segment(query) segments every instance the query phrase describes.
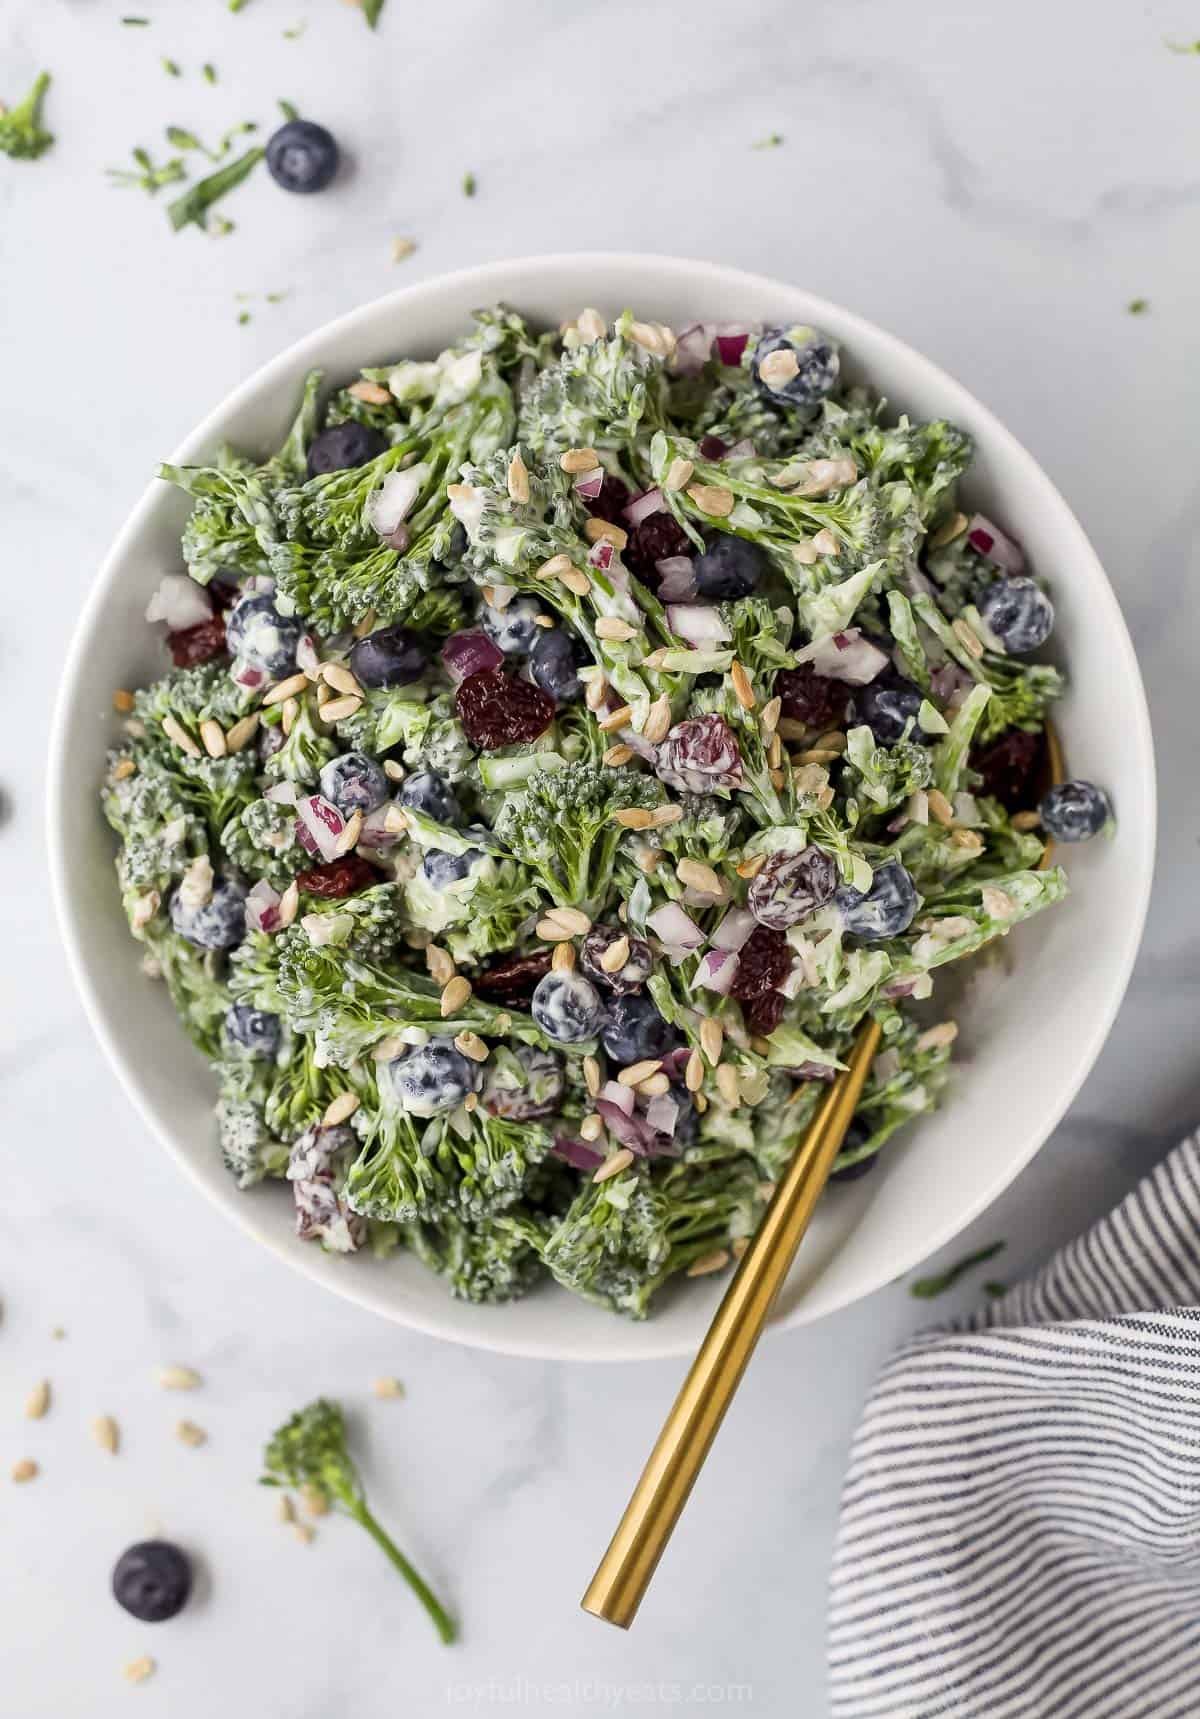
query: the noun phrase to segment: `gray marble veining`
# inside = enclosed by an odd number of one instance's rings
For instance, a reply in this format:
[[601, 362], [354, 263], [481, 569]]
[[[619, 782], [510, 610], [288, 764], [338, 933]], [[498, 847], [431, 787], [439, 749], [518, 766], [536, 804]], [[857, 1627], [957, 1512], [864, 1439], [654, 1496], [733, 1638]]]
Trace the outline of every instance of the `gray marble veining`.
[[[37, 165], [0, 163], [0, 489], [6, 822], [0, 830], [5, 1181], [0, 1210], [0, 1471], [30, 1453], [44, 1469], [34, 1486], [0, 1489], [5, 1711], [20, 1719], [105, 1719], [135, 1700], [193, 1719], [219, 1708], [294, 1718], [551, 1707], [580, 1714], [705, 1705], [814, 1719], [823, 1715], [823, 1588], [848, 1437], [879, 1359], [929, 1312], [897, 1286], [813, 1329], [768, 1341], [753, 1367], [634, 1632], [619, 1636], [576, 1613], [577, 1599], [678, 1380], [675, 1364], [590, 1370], [479, 1356], [385, 1326], [282, 1270], [200, 1201], [142, 1129], [113, 1082], [76, 1004], [47, 903], [40, 802], [47, 717], [67, 639], [96, 562], [158, 458], [244, 374], [315, 323], [406, 280], [503, 254], [603, 246], [703, 255], [800, 280], [893, 328], [963, 378], [1040, 457], [1082, 517], [1117, 587], [1142, 657], [1158, 738], [1163, 798], [1160, 873], [1143, 955], [1112, 1039], [1064, 1126], [967, 1241], [1007, 1236], [1009, 1278], [1107, 1207], [1195, 1117], [1196, 869], [1195, 666], [1200, 630], [1194, 285], [1200, 250], [1200, 62], [1165, 49], [1187, 19], [1160, 0], [1137, 7], [846, 3], [563, 6], [553, 0], [417, 8], [389, 0], [378, 35], [333, 0], [253, 0], [238, 17], [192, 0], [145, 0], [149, 29], [122, 28], [116, 0], [7, 0], [0, 18], [3, 95], [11, 100], [46, 65], [55, 150]], [[332, 1524], [307, 1549], [287, 1538], [255, 1483], [259, 1442], [282, 1415], [318, 1388], [341, 1394], [362, 1410], [373, 1496], [464, 1618], [463, 1646], [447, 1654], [359, 1536]], [[230, 203], [232, 236], [170, 235], [162, 207], [106, 183], [102, 171], [176, 122], [210, 135], [248, 116], [270, 125], [277, 96], [332, 125], [355, 158], [336, 195], [288, 200], [261, 175]], [[197, 1548], [209, 1572], [199, 1603], [160, 1633], [134, 1625], [107, 1600], [107, 1570], [124, 1543], [156, 1527]], [[207, 1383], [185, 1406], [156, 1389], [154, 1367], [172, 1359], [199, 1367]], [[36, 1426], [19, 1418], [25, 1389], [41, 1375], [54, 1381], [52, 1414]], [[113, 1460], [89, 1442], [87, 1420], [104, 1411], [120, 1419], [123, 1449]], [[157, 1682], [132, 1696], [119, 1666], [144, 1651], [160, 1660]], [[407, 1381], [404, 1402], [374, 1402], [368, 1381], [385, 1372]], [[184, 1411], [211, 1434], [199, 1451], [171, 1436]], [[388, 255], [397, 232], [420, 244], [399, 268]], [[777, 129], [784, 147], [754, 153], [751, 143]]]

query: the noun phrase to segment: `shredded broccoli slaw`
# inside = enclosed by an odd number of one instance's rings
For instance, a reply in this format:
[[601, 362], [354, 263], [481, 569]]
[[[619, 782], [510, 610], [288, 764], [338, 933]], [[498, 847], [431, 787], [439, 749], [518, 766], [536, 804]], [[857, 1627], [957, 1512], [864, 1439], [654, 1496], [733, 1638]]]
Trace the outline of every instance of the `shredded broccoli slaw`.
[[[548, 1278], [590, 1301], [641, 1318], [667, 1279], [722, 1270], [738, 1257], [863, 1017], [879, 1019], [883, 1041], [836, 1172], [854, 1178], [946, 1088], [954, 1025], [928, 1006], [942, 967], [981, 950], [1066, 893], [1062, 870], [1045, 868], [1037, 804], [1046, 715], [1062, 676], [1034, 660], [1054, 613], [1011, 538], [957, 502], [972, 446], [952, 424], [897, 419], [868, 390], [841, 384], [836, 344], [810, 328], [666, 327], [587, 311], [558, 333], [540, 334], [500, 306], [439, 357], [376, 368], [328, 396], [310, 375], [287, 441], [264, 462], [224, 446], [209, 466], [160, 469], [193, 498], [181, 555], [150, 603], [177, 664], [151, 686], [115, 697], [123, 731], [102, 790], [129, 927], [215, 1075], [218, 1148], [239, 1188], [279, 1179], [290, 1188], [299, 1235], [335, 1252], [410, 1250], [469, 1301], [507, 1301]], [[1066, 810], [1089, 835], [1106, 803], [1085, 783]]]

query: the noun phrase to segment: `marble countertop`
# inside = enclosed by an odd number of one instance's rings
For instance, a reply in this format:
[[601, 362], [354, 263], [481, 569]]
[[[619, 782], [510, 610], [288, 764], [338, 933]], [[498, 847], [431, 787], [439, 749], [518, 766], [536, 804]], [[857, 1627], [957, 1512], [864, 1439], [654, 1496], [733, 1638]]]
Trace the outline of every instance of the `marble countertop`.
[[[879, 1360], [930, 1312], [896, 1285], [815, 1328], [775, 1337], [758, 1356], [633, 1633], [618, 1635], [579, 1614], [576, 1602], [677, 1383], [678, 1363], [592, 1369], [507, 1360], [431, 1343], [333, 1300], [256, 1250], [185, 1184], [116, 1089], [72, 992], [48, 902], [41, 804], [48, 713], [73, 620], [100, 556], [156, 461], [241, 377], [314, 324], [407, 280], [504, 254], [605, 247], [697, 254], [799, 280], [892, 328], [963, 378], [1039, 456], [1087, 525], [1116, 586], [1140, 651], [1158, 736], [1163, 806], [1158, 886], [1142, 955], [1113, 1037], [1065, 1124], [966, 1242], [1007, 1236], [1010, 1280], [1106, 1207], [1195, 1119], [1196, 865], [1200, 791], [1194, 756], [1195, 660], [1200, 631], [1194, 281], [1200, 254], [1200, 61], [1168, 53], [1164, 38], [1189, 26], [1177, 6], [888, 6], [881, 0], [763, 0], [674, 8], [464, 0], [452, 11], [389, 0], [378, 35], [335, 0], [254, 0], [235, 18], [216, 0], [143, 0], [150, 27], [121, 27], [117, 0], [7, 0], [0, 23], [3, 95], [13, 100], [46, 65], [56, 148], [38, 164], [0, 162], [0, 516], [5, 524], [0, 639], [7, 730], [0, 884], [6, 1163], [0, 1230], [0, 1472], [25, 1455], [43, 1466], [33, 1485], [0, 1487], [5, 1709], [17, 1719], [106, 1719], [133, 1702], [186, 1719], [223, 1709], [293, 1719], [554, 1706], [576, 1714], [701, 1705], [822, 1719], [825, 1581], [848, 1438]], [[248, 116], [270, 125], [280, 96], [333, 127], [354, 159], [336, 193], [287, 199], [261, 174], [227, 204], [237, 230], [224, 239], [169, 231], [162, 208], [102, 176], [172, 121], [210, 136]], [[463, 1645], [448, 1653], [350, 1525], [324, 1523], [308, 1548], [289, 1538], [252, 1482], [264, 1433], [319, 1388], [359, 1411], [373, 1499], [464, 1620]], [[204, 1573], [198, 1603], [157, 1633], [116, 1611], [105, 1591], [115, 1553], [151, 1530], [193, 1546]], [[206, 1382], [186, 1401], [155, 1387], [159, 1362], [194, 1365]], [[115, 1461], [89, 1442], [88, 1419], [103, 1412], [120, 1420], [123, 1448]], [[26, 1388], [52, 1380], [52, 1412], [37, 1425], [20, 1418]], [[120, 1666], [144, 1652], [159, 1660], [156, 1679], [132, 1694]], [[181, 1413], [206, 1427], [209, 1444], [187, 1449], [171, 1433]], [[405, 1401], [372, 1399], [377, 1374], [403, 1378]], [[394, 234], [418, 241], [407, 262], [391, 263]]]

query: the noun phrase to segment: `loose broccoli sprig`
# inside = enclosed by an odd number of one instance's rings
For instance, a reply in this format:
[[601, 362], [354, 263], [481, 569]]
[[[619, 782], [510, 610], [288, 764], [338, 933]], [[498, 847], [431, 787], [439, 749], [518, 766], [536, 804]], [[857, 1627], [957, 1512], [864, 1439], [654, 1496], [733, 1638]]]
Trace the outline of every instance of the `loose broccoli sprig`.
[[616, 812], [633, 808], [654, 808], [666, 799], [660, 783], [635, 772], [579, 763], [555, 771], [535, 770], [520, 791], [507, 796], [495, 822], [495, 836], [505, 849], [532, 869], [557, 906], [576, 906], [594, 915], [608, 896], [617, 850], [628, 831], [615, 819]]
[[457, 1630], [454, 1622], [435, 1595], [369, 1510], [361, 1479], [347, 1447], [345, 1421], [339, 1405], [326, 1399], [319, 1399], [297, 1413], [273, 1435], [265, 1449], [263, 1485], [305, 1489], [355, 1521], [367, 1531], [409, 1585], [425, 1609], [444, 1643], [454, 1642]]
[[850, 729], [847, 736], [845, 790], [856, 798], [864, 813], [881, 814], [903, 804], [914, 791], [927, 788], [933, 779], [933, 770], [928, 749], [912, 741], [902, 740], [889, 747], [879, 746], [870, 728], [864, 725]]
[[531, 1173], [551, 1149], [552, 1137], [540, 1124], [511, 1122], [480, 1109], [460, 1110], [426, 1119], [415, 1118], [399, 1107], [386, 1072], [381, 1069], [356, 1116], [356, 1126], [365, 1137], [364, 1149], [349, 1171], [343, 1193], [352, 1209], [367, 1217], [389, 1221], [437, 1220], [448, 1212], [474, 1224], [515, 1204], [526, 1191]]
[[41, 110], [44, 97], [51, 81], [50, 74], [43, 72], [38, 77], [26, 97], [16, 107], [6, 110], [0, 103], [0, 152], [14, 159], [36, 159], [54, 143], [54, 136], [41, 125]]

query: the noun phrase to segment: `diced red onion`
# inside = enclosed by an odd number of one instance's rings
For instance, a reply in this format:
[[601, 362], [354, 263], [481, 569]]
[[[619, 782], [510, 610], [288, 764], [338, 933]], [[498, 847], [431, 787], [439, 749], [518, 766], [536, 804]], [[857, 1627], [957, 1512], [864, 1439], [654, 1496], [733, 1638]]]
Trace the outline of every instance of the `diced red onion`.
[[597, 466], [581, 474], [575, 481], [574, 488], [582, 500], [594, 500], [599, 497], [605, 474], [602, 468]]
[[694, 323], [678, 335], [672, 362], [674, 371], [681, 375], [698, 375], [711, 354], [713, 324]]
[[297, 802], [297, 820], [296, 833], [298, 841], [310, 854], [317, 855], [326, 863], [337, 857], [338, 839], [344, 831], [345, 823], [337, 809], [320, 795], [309, 795]]
[[623, 517], [635, 527], [658, 512], [666, 511], [666, 504], [659, 488], [654, 488], [637, 497], [623, 510]]
[[685, 601], [697, 595], [693, 560], [687, 556], [674, 556], [661, 559], [655, 565], [660, 578], [658, 593], [660, 600], [666, 603]]
[[690, 1048], [685, 1044], [667, 1052], [662, 1059], [663, 1070], [672, 1081], [683, 1080], [691, 1054]]
[[651, 1142], [651, 1132], [646, 1124], [632, 1114], [628, 1115], [615, 1103], [600, 1096], [596, 1101], [596, 1110], [603, 1120], [610, 1134], [621, 1143], [640, 1155], [645, 1155]]
[[657, 1133], [669, 1136], [674, 1135], [679, 1113], [679, 1104], [668, 1095], [659, 1095], [651, 1100], [646, 1111], [646, 1122]]
[[646, 918], [646, 924], [668, 949], [687, 951], [703, 946], [705, 936], [679, 905], [674, 902], [668, 902], [658, 908]]
[[395, 802], [388, 801], [373, 810], [364, 819], [359, 838], [358, 847], [382, 850], [394, 845], [400, 838], [400, 833], [388, 827], [388, 820], [395, 810]]
[[309, 633], [305, 633], [300, 639], [296, 652], [297, 669], [306, 672], [315, 672], [318, 668], [320, 661], [313, 636]]
[[261, 686], [266, 678], [264, 671], [245, 663], [237, 662], [231, 670], [231, 678], [240, 686], [248, 690], [254, 690]]
[[729, 367], [735, 367], [740, 364], [749, 336], [747, 329], [730, 324], [718, 324], [714, 341], [717, 357], [722, 364]]
[[411, 540], [411, 531], [407, 524], [401, 523], [382, 537], [383, 544], [401, 554], [408, 550]]
[[799, 653], [801, 660], [811, 663], [817, 675], [854, 685], [866, 685], [875, 679], [888, 665], [889, 657], [855, 628], [828, 639], [816, 641]]
[[702, 604], [669, 604], [666, 611], [668, 622], [673, 632], [693, 647], [706, 648], [729, 641], [732, 637], [731, 631], [717, 608]]
[[729, 909], [713, 934], [711, 940], [712, 948], [735, 952], [741, 949], [755, 929], [757, 923], [752, 913], [745, 909], [736, 907]]
[[1018, 544], [982, 515], [975, 514], [969, 523], [967, 531], [967, 540], [976, 551], [1009, 573], [1018, 574], [1024, 571], [1025, 563], [1023, 552]]
[[636, 1096], [632, 1087], [625, 1086], [616, 1081], [608, 1081], [600, 1090], [599, 1097], [616, 1106], [626, 1115], [633, 1116]]
[[416, 465], [406, 469], [387, 473], [368, 498], [365, 510], [368, 524], [382, 537], [388, 537], [397, 530], [411, 510], [429, 473], [425, 465]]
[[247, 923], [252, 930], [269, 933], [278, 929], [280, 920], [279, 908], [280, 896], [266, 880], [258, 880], [247, 894], [245, 905]]
[[447, 638], [441, 650], [441, 659], [449, 674], [459, 683], [475, 673], [496, 670], [504, 662], [504, 652], [482, 631], [472, 630], [456, 633]]
[[885, 999], [896, 1000], [909, 996], [915, 988], [918, 982], [917, 977], [898, 979], [890, 982], [883, 987], [881, 994]]
[[788, 1072], [797, 1079], [830, 1082], [835, 1078], [837, 1070], [830, 1065], [812, 1062], [806, 1062], [789, 1069]]
[[295, 806], [299, 797], [296, 784], [289, 780], [284, 779], [274, 784], [265, 790], [263, 797], [274, 803]]
[[555, 1137], [552, 1149], [553, 1154], [581, 1172], [589, 1173], [597, 1169], [604, 1160], [604, 1154], [580, 1139], [560, 1135]]
[[948, 704], [955, 695], [969, 689], [973, 683], [970, 676], [956, 663], [948, 663], [931, 674], [931, 687], [935, 697], [940, 704]]
[[146, 608], [145, 617], [148, 622], [165, 622], [169, 632], [183, 631], [212, 619], [212, 602], [204, 588], [186, 575], [166, 575], [161, 579]]
[[709, 949], [702, 958], [697, 969], [696, 982], [700, 987], [710, 990], [719, 995], [728, 995], [737, 973], [740, 957], [732, 951], [723, 949]]
[[754, 444], [749, 438], [742, 438], [728, 449], [724, 457], [728, 460], [742, 459], [755, 457], [756, 451]]
[[600, 571], [607, 572], [610, 568], [614, 558], [615, 548], [612, 542], [605, 539], [601, 539], [593, 545], [588, 554], [587, 560], [590, 565]]

